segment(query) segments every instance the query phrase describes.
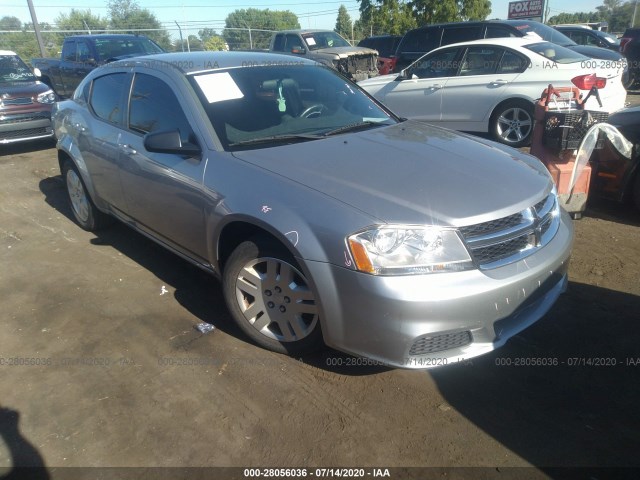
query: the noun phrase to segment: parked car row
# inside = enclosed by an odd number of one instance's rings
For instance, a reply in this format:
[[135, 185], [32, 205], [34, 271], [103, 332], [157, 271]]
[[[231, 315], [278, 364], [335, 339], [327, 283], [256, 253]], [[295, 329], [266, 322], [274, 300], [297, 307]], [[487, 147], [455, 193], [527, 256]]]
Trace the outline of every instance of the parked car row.
[[624, 65], [623, 82], [625, 88], [629, 88], [636, 79], [630, 77], [624, 56], [615, 49], [591, 43], [579, 44], [574, 41], [563, 33], [560, 28], [556, 29], [532, 20], [489, 20], [474, 22], [458, 22], [428, 25], [408, 31], [400, 41], [394, 55], [389, 60], [390, 68], [389, 73], [398, 73], [425, 54], [439, 47], [451, 44], [481, 39], [534, 36], [539, 39], [566, 47], [588, 57]]
[[593, 95], [587, 100], [586, 107], [591, 110], [611, 112], [624, 108], [627, 93], [622, 84], [623, 65], [594, 60], [554, 43], [527, 38], [494, 38], [465, 42], [438, 48], [421, 57], [399, 73], [373, 78], [358, 84], [400, 116], [422, 120], [457, 130], [490, 133], [493, 139], [514, 147], [521, 147], [530, 144], [534, 121], [534, 102], [551, 82], [555, 87], [576, 86], [586, 96], [593, 86], [597, 86], [602, 106]]

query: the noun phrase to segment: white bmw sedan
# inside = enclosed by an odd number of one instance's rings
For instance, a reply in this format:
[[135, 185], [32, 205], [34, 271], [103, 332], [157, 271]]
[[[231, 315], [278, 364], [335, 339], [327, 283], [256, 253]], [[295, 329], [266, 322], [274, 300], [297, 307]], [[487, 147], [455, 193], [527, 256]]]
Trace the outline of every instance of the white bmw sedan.
[[613, 112], [625, 107], [626, 91], [622, 84], [622, 75], [625, 65], [621, 62], [589, 58], [559, 45], [531, 38], [492, 38], [449, 45], [429, 52], [398, 74], [381, 76], [359, 82], [360, 86], [399, 115], [409, 118], [422, 120], [452, 129], [471, 132], [489, 132], [493, 139], [514, 147], [529, 145], [533, 126], [534, 103], [550, 83], [555, 87], [577, 87], [585, 98], [593, 86], [596, 86], [602, 103], [601, 107], [594, 94], [587, 100], [586, 109]]

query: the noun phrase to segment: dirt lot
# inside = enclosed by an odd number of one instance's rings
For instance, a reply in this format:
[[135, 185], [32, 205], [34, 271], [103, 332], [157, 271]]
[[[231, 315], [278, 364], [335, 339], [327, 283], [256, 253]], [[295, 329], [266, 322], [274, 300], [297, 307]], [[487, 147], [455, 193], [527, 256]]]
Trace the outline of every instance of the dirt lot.
[[[48, 478], [68, 478], [72, 471], [60, 467], [145, 467], [270, 466], [491, 467], [483, 470], [422, 470], [416, 478], [482, 478], [516, 472], [514, 478], [566, 478], [551, 467], [640, 467], [640, 388], [640, 213], [622, 205], [593, 200], [584, 218], [578, 221], [568, 291], [544, 319], [510, 341], [504, 348], [468, 363], [427, 372], [395, 370], [351, 365], [354, 359], [333, 351], [295, 360], [253, 347], [233, 325], [226, 310], [218, 282], [120, 224], [96, 236], [81, 229], [72, 221], [54, 151], [48, 144], [5, 148], [0, 158], [0, 406], [0, 466], [45, 465]], [[202, 321], [217, 326], [214, 332], [203, 336], [192, 327]], [[610, 471], [593, 471], [590, 478], [613, 478]], [[129, 478], [155, 478], [149, 472]], [[552, 365], [530, 366], [531, 360]], [[625, 469], [616, 475], [638, 474]], [[411, 474], [391, 471], [398, 478]], [[86, 478], [100, 478], [95, 471]]]

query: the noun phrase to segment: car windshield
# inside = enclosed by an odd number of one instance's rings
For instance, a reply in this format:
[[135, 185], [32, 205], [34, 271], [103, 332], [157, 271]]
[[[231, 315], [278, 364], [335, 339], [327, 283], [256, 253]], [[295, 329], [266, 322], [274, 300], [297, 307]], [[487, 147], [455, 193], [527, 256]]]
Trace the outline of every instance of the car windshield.
[[197, 92], [208, 116], [225, 149], [233, 150], [271, 146], [278, 144], [313, 140], [345, 132], [379, 127], [380, 125], [396, 123], [398, 119], [378, 105], [357, 86], [326, 67], [299, 64], [287, 66], [270, 66], [248, 67], [210, 71], [188, 76]]
[[105, 60], [149, 54], [164, 53], [164, 51], [155, 43], [145, 37], [117, 38], [95, 38], [95, 47], [101, 58]]
[[607, 32], [600, 31], [599, 30], [598, 35], [606, 41], [611, 44], [619, 43], [619, 39], [614, 35]]
[[24, 81], [28, 81], [28, 82], [36, 80], [36, 78], [26, 64], [16, 55], [0, 55], [0, 83], [8, 83]]
[[325, 32], [316, 32], [304, 34], [302, 35], [307, 44], [309, 50], [315, 50], [336, 47], [349, 47], [351, 46], [346, 40], [336, 33], [331, 31]]
[[567, 64], [581, 62], [589, 59], [585, 56], [572, 50], [556, 44], [548, 42], [541, 42], [539, 43], [530, 44], [523, 46], [526, 48], [550, 60], [559, 64]]
[[510, 22], [514, 27], [525, 34], [532, 32], [540, 36], [545, 41], [564, 46], [572, 46], [578, 44], [559, 31], [553, 28], [538, 22], [522, 20], [518, 20]]

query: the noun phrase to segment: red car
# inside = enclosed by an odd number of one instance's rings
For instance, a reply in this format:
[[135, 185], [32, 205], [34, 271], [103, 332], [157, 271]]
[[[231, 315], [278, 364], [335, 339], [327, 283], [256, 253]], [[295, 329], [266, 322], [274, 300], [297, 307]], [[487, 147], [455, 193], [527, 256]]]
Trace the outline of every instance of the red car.
[[45, 84], [39, 81], [30, 69], [15, 52], [0, 50], [0, 144], [2, 144], [46, 138], [54, 136], [51, 121], [51, 110], [57, 98], [54, 92]]

